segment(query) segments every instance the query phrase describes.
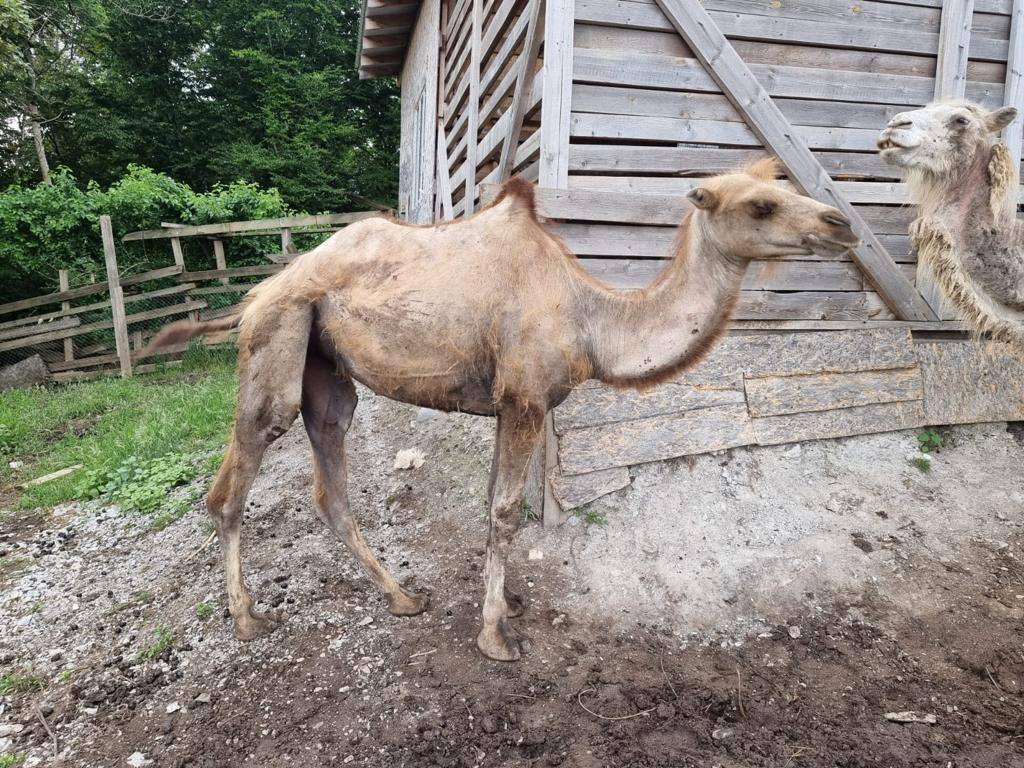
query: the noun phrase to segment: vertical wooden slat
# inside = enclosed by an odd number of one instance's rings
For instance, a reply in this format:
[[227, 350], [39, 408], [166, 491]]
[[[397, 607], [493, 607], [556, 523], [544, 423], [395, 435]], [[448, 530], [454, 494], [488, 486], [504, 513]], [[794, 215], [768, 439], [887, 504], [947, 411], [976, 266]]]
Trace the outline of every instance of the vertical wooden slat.
[[936, 314], [900, 270], [855, 208], [842, 196], [835, 184], [799, 135], [788, 122], [732, 46], [697, 0], [655, 0], [684, 40], [761, 141], [777, 155], [786, 168], [791, 179], [807, 194], [839, 209], [850, 221], [862, 244], [851, 252], [855, 261], [870, 280], [882, 298], [900, 320], [935, 321]]
[[570, 130], [575, 6], [575, 0], [547, 0], [545, 15], [543, 84], [541, 119], [539, 186], [563, 189], [568, 187], [569, 139]]
[[969, 51], [974, 0], [944, 0], [942, 6], [934, 92], [935, 99], [963, 98], [966, 89], [968, 56]]
[[518, 63], [518, 69], [512, 102], [509, 108], [510, 120], [507, 134], [504, 138], [497, 170], [497, 182], [502, 183], [511, 172], [527, 107], [531, 99], [534, 79], [534, 65], [537, 59], [543, 35], [541, 16], [545, 0], [532, 0], [529, 10], [530, 15], [522, 50]]
[[[59, 287], [61, 291], [66, 291], [70, 289], [69, 274], [67, 269], [62, 269], [58, 271], [59, 281]], [[70, 361], [74, 359], [73, 338], [65, 338], [63, 343], [64, 349], [64, 357], [65, 361]], [[70, 302], [66, 301], [61, 303], [61, 307], [62, 311], [67, 312], [70, 308]]]
[[465, 215], [471, 214], [475, 208], [477, 164], [477, 147], [479, 140], [479, 118], [482, 18], [482, 10], [483, 0], [472, 0], [471, 51], [469, 74], [470, 80], [469, 94], [467, 108], [469, 112], [467, 120], [467, 150], [464, 207]]
[[[974, 0], [945, 0], [942, 5], [934, 94], [935, 100], [963, 98], [966, 90], [968, 55], [971, 34]], [[951, 305], [944, 297], [930, 268], [923, 261], [918, 261], [916, 272], [916, 284], [920, 294], [940, 319], [954, 319], [956, 314]]]
[[[1005, 82], [1004, 104], [1016, 107], [1020, 112], [1024, 113], [1024, 0], [1013, 0], [1008, 57]], [[1024, 141], [1024, 114], [1019, 115], [1003, 132], [1003, 139], [1007, 144], [1017, 167], [1021, 163], [1022, 145]]]
[[291, 228], [284, 227], [281, 231], [281, 248], [282, 254], [286, 254], [290, 253], [290, 248], [292, 243]]
[[[110, 217], [103, 214], [100, 218], [100, 224], [111, 305], [116, 348], [122, 377], [132, 376], [129, 339], [122, 288], [121, 289], [116, 254], [116, 250]], [[177, 237], [172, 240], [177, 243]]]
[[452, 191], [447, 149], [447, 139], [443, 118], [439, 118], [438, 123], [438, 143], [437, 150], [438, 154], [437, 163], [438, 187], [437, 203], [440, 215], [445, 221], [453, 218], [453, 206]]
[[176, 237], [171, 237], [171, 245], [175, 264], [184, 267], [184, 263], [183, 252], [180, 238]]
[[[226, 261], [223, 241], [219, 239], [213, 240], [213, 245], [216, 267], [216, 269], [221, 270], [226, 269]], [[225, 285], [229, 283], [229, 278], [224, 277], [219, 279], [221, 283]], [[283, 249], [285, 254], [287, 251]]]

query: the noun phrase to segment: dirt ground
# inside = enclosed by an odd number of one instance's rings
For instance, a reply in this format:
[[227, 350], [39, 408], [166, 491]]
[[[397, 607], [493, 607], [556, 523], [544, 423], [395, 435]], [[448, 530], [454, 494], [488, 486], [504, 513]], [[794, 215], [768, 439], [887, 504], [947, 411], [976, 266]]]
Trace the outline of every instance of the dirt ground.
[[[219, 554], [202, 506], [158, 534], [114, 509], [72, 506], [6, 518], [0, 529], [0, 672], [38, 680], [0, 702], [0, 751], [23, 755], [28, 766], [524, 766], [722, 768], [1024, 767], [1024, 564], [1021, 560], [1024, 450], [1021, 429], [1003, 424], [949, 430], [931, 474], [909, 466], [915, 435], [903, 433], [766, 449], [747, 449], [635, 469], [633, 487], [599, 502], [553, 533], [532, 521], [522, 531], [510, 567], [513, 586], [529, 598], [527, 613], [516, 621], [529, 652], [517, 665], [487, 661], [475, 650], [486, 522], [483, 502], [492, 426], [487, 420], [434, 414], [369, 397], [362, 401], [350, 442], [350, 493], [371, 545], [401, 579], [433, 593], [432, 610], [411, 620], [391, 617], [371, 585], [311, 512], [309, 450], [300, 424], [271, 449], [247, 511], [242, 554], [256, 598], [287, 611], [289, 621], [271, 637], [247, 645], [234, 641], [226, 616]], [[423, 448], [427, 462], [417, 470], [392, 470], [397, 449]], [[933, 722], [894, 722], [886, 714], [907, 713]], [[215, 608], [205, 622], [196, 612], [200, 602]]]

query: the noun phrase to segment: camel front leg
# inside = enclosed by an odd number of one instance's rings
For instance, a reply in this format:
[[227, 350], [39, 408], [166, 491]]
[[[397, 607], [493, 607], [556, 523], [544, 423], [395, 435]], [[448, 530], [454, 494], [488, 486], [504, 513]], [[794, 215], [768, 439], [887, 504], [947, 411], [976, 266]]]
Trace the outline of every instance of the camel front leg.
[[505, 565], [513, 537], [520, 524], [522, 500], [530, 461], [542, 435], [544, 412], [511, 410], [505, 409], [499, 414], [495, 450], [496, 454], [494, 478], [490, 504], [490, 525], [485, 572], [485, 597], [483, 609], [483, 626], [477, 638], [477, 646], [486, 657], [497, 660], [514, 661], [521, 657], [520, 645], [506, 618], [521, 611], [521, 604], [505, 587]]

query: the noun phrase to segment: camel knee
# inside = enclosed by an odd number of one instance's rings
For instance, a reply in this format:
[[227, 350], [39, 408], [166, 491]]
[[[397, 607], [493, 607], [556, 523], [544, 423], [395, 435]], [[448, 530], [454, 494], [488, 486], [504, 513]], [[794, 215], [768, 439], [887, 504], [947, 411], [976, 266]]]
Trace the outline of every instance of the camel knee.
[[300, 408], [299, 403], [275, 403], [270, 412], [266, 424], [263, 428], [261, 436], [265, 443], [270, 444], [287, 432], [299, 414]]

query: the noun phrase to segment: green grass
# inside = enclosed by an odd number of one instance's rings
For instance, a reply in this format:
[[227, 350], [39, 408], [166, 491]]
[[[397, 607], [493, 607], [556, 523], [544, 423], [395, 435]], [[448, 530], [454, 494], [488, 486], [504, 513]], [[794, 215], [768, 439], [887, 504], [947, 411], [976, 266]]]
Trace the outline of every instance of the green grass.
[[603, 526], [607, 524], [607, 513], [602, 509], [589, 506], [585, 506], [579, 513], [582, 520], [587, 526], [594, 525]]
[[7, 695], [17, 693], [28, 693], [41, 690], [45, 687], [45, 682], [30, 670], [18, 672], [11, 672], [0, 676], [0, 695]]
[[156, 629], [154, 642], [149, 645], [140, 652], [139, 658], [143, 660], [150, 661], [156, 658], [161, 654], [172, 646], [175, 638], [174, 634], [170, 629], [165, 626], [161, 626]]
[[[172, 485], [208, 469], [214, 458], [199, 463], [196, 458], [224, 443], [233, 414], [236, 386], [234, 350], [197, 348], [190, 351], [179, 368], [128, 379], [108, 378], [62, 386], [0, 392], [0, 486], [12, 487], [26, 480], [76, 464], [84, 465], [79, 472], [21, 492], [19, 507], [48, 507], [69, 500], [86, 498], [97, 490], [97, 482], [141, 471], [158, 476], [151, 486], [165, 480]], [[15, 459], [26, 464], [16, 475], [8, 466]]]
[[24, 755], [11, 754], [8, 754], [0, 756], [0, 768], [14, 768], [22, 764], [24, 759]]
[[195, 608], [197, 616], [201, 621], [208, 621], [214, 615], [214, 610], [212, 606], [205, 602], [199, 602]]
[[924, 473], [929, 473], [931, 470], [931, 463], [924, 455], [919, 457], [914, 457], [910, 462], [915, 468]]

